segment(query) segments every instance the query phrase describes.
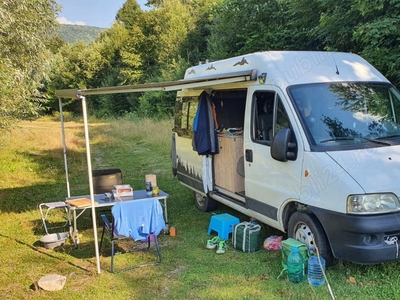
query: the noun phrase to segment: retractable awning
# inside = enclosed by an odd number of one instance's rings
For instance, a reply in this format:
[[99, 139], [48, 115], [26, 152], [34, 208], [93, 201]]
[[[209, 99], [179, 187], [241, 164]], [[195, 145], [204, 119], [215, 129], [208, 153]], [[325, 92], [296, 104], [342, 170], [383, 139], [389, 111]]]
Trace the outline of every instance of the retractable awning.
[[62, 98], [79, 98], [79, 96], [122, 93], [139, 92], [162, 91], [173, 91], [187, 89], [203, 88], [212, 86], [247, 81], [253, 81], [257, 79], [257, 70], [248, 70], [246, 71], [236, 72], [224, 74], [223, 76], [219, 75], [218, 76], [202, 77], [194, 79], [190, 79], [174, 81], [170, 81], [157, 83], [150, 83], [133, 85], [106, 87], [91, 89], [85, 89], [81, 90], [77, 89], [64, 89], [55, 91], [55, 96]]

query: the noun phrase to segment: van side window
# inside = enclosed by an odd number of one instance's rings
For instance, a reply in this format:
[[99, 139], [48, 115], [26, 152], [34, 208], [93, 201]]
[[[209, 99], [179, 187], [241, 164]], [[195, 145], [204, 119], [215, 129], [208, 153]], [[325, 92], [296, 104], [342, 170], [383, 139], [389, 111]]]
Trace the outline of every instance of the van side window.
[[275, 133], [284, 128], [291, 128], [288, 116], [286, 111], [279, 96], [277, 96], [277, 103], [278, 101], [277, 110], [277, 114], [275, 127], [274, 134], [275, 136]]
[[275, 92], [267, 91], [254, 92], [253, 99], [253, 113], [252, 118], [253, 122], [252, 131], [252, 137], [253, 141], [265, 144], [270, 145], [275, 134], [281, 129], [286, 128], [290, 128], [290, 123], [285, 109], [279, 96]]
[[193, 124], [194, 118], [196, 114], [198, 106], [198, 97], [181, 97], [176, 99], [175, 114], [175, 126], [174, 131], [180, 136], [192, 138], [193, 134]]
[[252, 137], [254, 141], [260, 141], [258, 142], [269, 144], [272, 138], [273, 134], [273, 116], [274, 112], [275, 92], [256, 92], [253, 96], [253, 116]]

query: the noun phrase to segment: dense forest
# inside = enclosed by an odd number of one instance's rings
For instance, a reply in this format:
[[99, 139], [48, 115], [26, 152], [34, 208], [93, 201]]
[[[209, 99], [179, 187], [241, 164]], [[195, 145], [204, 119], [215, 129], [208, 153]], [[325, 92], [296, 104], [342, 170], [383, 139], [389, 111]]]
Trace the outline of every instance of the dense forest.
[[[94, 42], [65, 43], [57, 34], [56, 16], [60, 9], [55, 0], [4, 0], [0, 10], [0, 84], [2, 91], [0, 95], [0, 127], [5, 128], [14, 120], [32, 118], [58, 109], [57, 99], [53, 96], [54, 90], [68, 88], [88, 88], [182, 79], [186, 67], [207, 59], [215, 60], [257, 51], [270, 50], [312, 50], [353, 52], [359, 54], [372, 63], [398, 87], [400, 80], [400, 0], [197, 0], [149, 0], [150, 11], [142, 11], [136, 0], [127, 0], [117, 14], [113, 26], [101, 32]], [[90, 111], [98, 117], [113, 116], [130, 113], [146, 116], [168, 116], [172, 114], [174, 95], [167, 93], [134, 93], [90, 97]], [[79, 110], [79, 103], [71, 101], [63, 108], [73, 113]]]

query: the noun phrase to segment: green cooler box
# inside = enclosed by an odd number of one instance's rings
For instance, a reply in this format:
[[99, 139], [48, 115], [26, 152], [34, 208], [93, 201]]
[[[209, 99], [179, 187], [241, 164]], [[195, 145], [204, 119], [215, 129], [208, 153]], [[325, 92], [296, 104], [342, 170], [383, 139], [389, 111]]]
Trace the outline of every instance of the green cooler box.
[[236, 225], [233, 232], [232, 237], [232, 244], [235, 249], [240, 250], [244, 252], [255, 252], [260, 250], [260, 236], [261, 226], [258, 224], [254, 224], [250, 222], [243, 222]]

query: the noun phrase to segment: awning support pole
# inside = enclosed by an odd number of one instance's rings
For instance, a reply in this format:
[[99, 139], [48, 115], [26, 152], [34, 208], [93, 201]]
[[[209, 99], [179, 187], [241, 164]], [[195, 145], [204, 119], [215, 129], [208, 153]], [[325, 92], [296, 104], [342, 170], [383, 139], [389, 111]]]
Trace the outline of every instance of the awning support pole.
[[70, 197], [70, 191], [69, 178], [68, 169], [67, 154], [66, 145], [65, 132], [63, 115], [62, 104], [61, 98], [58, 98], [59, 102], [60, 120], [61, 123], [62, 139], [63, 150], [64, 162], [66, 176], [67, 196]]
[[82, 102], [82, 109], [84, 121], [85, 136], [86, 148], [88, 171], [89, 182], [90, 194], [91, 203], [92, 219], [94, 234], [95, 252], [96, 256], [97, 272], [99, 274], [101, 273], [100, 264], [99, 251], [98, 242], [97, 229], [96, 214], [94, 197], [94, 193], [92, 173], [91, 156], [90, 152], [89, 133], [88, 129], [87, 110], [86, 98], [78, 93], [78, 98], [80, 98]]

